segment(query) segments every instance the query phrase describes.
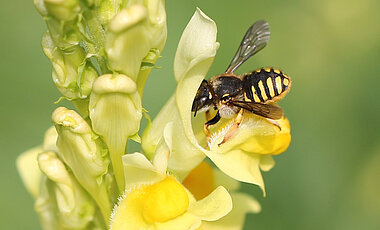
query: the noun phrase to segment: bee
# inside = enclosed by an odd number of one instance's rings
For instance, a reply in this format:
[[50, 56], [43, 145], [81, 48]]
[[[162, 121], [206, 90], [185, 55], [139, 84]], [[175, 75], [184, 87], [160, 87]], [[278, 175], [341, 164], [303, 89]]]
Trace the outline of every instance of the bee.
[[[203, 80], [197, 92], [192, 105], [192, 111], [196, 117], [197, 112], [206, 112], [206, 117], [207, 121], [204, 126], [204, 131], [208, 139], [210, 136], [209, 126], [216, 124], [222, 118], [231, 118], [235, 116], [233, 124], [224, 137], [224, 139], [219, 145], [223, 144], [233, 136], [242, 121], [244, 111], [250, 112], [265, 118], [271, 123], [282, 129], [277, 122], [283, 115], [283, 111], [275, 102], [279, 101], [288, 93], [291, 86], [291, 78], [278, 69], [272, 68], [261, 68], [251, 72], [240, 75], [233, 73], [236, 69], [252, 56], [264, 48], [270, 39], [269, 23], [263, 20], [259, 20], [250, 27], [243, 38], [237, 51], [226, 71], [222, 74], [212, 77], [209, 81]], [[209, 110], [212, 108], [217, 111], [216, 115], [211, 119]]]

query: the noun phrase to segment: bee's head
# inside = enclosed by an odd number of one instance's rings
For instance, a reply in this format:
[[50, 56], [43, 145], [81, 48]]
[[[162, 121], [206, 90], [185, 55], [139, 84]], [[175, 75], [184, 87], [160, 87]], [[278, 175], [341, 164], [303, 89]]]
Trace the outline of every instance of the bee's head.
[[206, 80], [203, 80], [198, 90], [193, 102], [192, 107], [192, 111], [194, 112], [194, 116], [196, 116], [198, 110], [200, 112], [207, 111], [213, 103], [213, 93], [211, 92], [211, 88], [209, 84]]

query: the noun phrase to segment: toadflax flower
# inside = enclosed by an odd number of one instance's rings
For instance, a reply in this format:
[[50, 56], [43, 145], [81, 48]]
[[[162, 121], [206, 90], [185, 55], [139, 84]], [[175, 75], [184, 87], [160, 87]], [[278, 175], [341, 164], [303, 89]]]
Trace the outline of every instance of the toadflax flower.
[[[178, 180], [175, 176], [167, 173], [167, 167], [170, 154], [170, 146], [166, 146], [166, 140], [161, 142], [160, 148], [159, 146], [151, 163], [144, 155], [140, 153], [128, 154], [123, 156], [123, 160], [125, 173], [125, 184], [126, 188], [125, 193], [120, 199], [118, 204], [114, 209], [112, 217], [110, 229], [114, 230], [135, 229], [180, 230], [182, 229], [187, 230], [196, 229], [205, 221], [215, 221], [226, 215], [232, 208], [232, 201], [230, 196], [225, 188], [221, 186], [216, 188], [200, 200], [197, 201], [191, 193]], [[167, 128], [165, 132], [171, 132]]]
[[[159, 141], [160, 134], [168, 122], [173, 122], [176, 129], [173, 138], [173, 143], [178, 143], [178, 148], [169, 164], [168, 168], [178, 173], [179, 178], [183, 179], [187, 174], [207, 156], [225, 173], [235, 179], [245, 182], [259, 185], [265, 194], [264, 184], [260, 170], [266, 171], [271, 169], [274, 165], [273, 155], [279, 154], [286, 150], [290, 142], [290, 126], [288, 120], [284, 117], [278, 121], [282, 130], [258, 116], [248, 112], [244, 114], [243, 120], [235, 136], [221, 146], [216, 145], [222, 141], [225, 134], [232, 123], [232, 119], [225, 119], [212, 130], [212, 135], [209, 143], [205, 143], [206, 138], [202, 131], [205, 119], [199, 117], [192, 119], [190, 110], [197, 90], [212, 63], [219, 44], [215, 41], [217, 31], [215, 23], [201, 11], [197, 9], [182, 35], [178, 46], [174, 63], [174, 73], [178, 84], [176, 92], [159, 113], [142, 137], [143, 150], [151, 154]], [[181, 171], [177, 169], [179, 164], [182, 164]]]

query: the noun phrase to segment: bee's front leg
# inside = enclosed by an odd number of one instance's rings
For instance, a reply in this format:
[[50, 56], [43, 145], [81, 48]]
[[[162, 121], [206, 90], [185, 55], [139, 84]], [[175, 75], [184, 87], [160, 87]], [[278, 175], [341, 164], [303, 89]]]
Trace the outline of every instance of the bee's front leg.
[[206, 140], [208, 143], [211, 135], [211, 134], [209, 130], [209, 126], [216, 124], [221, 118], [219, 112], [219, 110], [216, 114], [212, 119], [210, 119], [210, 115], [209, 111], [206, 111], [206, 118], [208, 121], [204, 124], [204, 128], [203, 130], [205, 134], [206, 138]]
[[234, 122], [232, 126], [227, 132], [224, 137], [223, 141], [217, 145], [219, 146], [231, 139], [236, 133], [237, 130], [243, 119], [243, 117], [244, 109], [240, 109], [237, 115], [234, 119]]
[[205, 112], [206, 121], [208, 121], [212, 119], [211, 116], [210, 111], [208, 110], [206, 111]]

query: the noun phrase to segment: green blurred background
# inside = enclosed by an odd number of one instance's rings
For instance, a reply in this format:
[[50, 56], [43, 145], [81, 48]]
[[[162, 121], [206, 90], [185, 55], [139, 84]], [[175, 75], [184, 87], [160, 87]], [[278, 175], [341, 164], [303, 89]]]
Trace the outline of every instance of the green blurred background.
[[[244, 229], [380, 229], [380, 121], [380, 99], [379, 95], [380, 79], [380, 1], [374, 0], [348, 1], [344, 0], [294, 1], [211, 0], [195, 1], [183, 0], [179, 1], [167, 0], [168, 38], [166, 48], [159, 63], [162, 69], [153, 71], [145, 89], [144, 106], [153, 117], [175, 89], [172, 70], [172, 65], [177, 44], [183, 30], [197, 5], [218, 24], [218, 40], [221, 45], [208, 77], [225, 70], [247, 28], [257, 19], [265, 19], [270, 23], [272, 35], [268, 46], [240, 68], [238, 72], [242, 73], [264, 66], [271, 66], [280, 68], [292, 77], [293, 83], [291, 93], [280, 103], [292, 125], [292, 144], [284, 154], [275, 157], [276, 167], [264, 175], [268, 195], [264, 199], [256, 186], [244, 185], [243, 190], [254, 194], [263, 206], [261, 214], [249, 214]], [[33, 210], [33, 200], [26, 191], [16, 171], [15, 160], [20, 153], [41, 143], [45, 130], [51, 125], [50, 114], [58, 105], [53, 104], [60, 96], [51, 79], [51, 66], [41, 51], [40, 40], [46, 26], [30, 0], [0, 1], [0, 70], [1, 74], [0, 95], [0, 144], [1, 148], [0, 171], [0, 229], [40, 229], [37, 216]]]

